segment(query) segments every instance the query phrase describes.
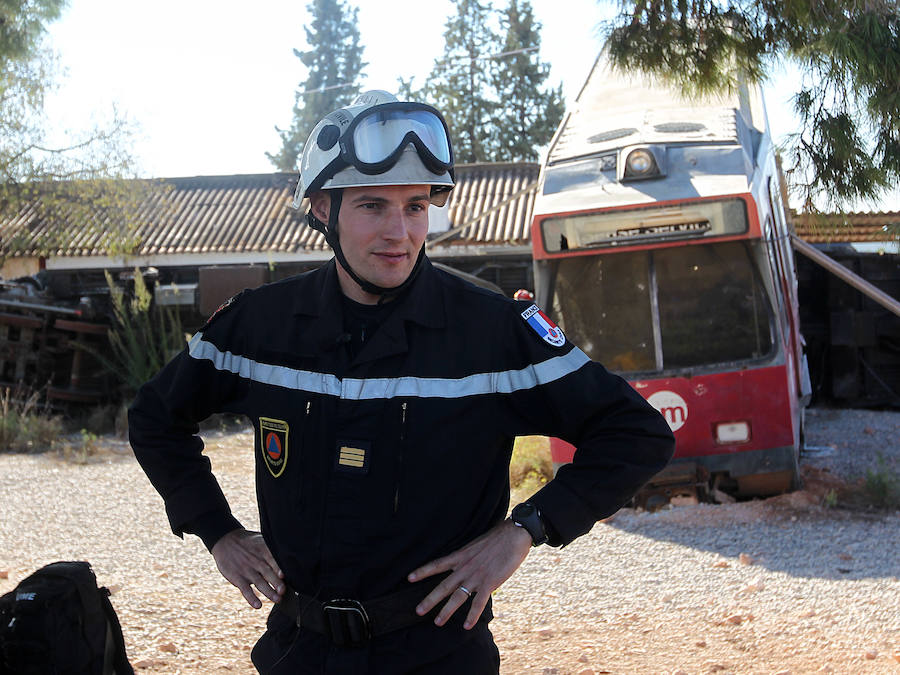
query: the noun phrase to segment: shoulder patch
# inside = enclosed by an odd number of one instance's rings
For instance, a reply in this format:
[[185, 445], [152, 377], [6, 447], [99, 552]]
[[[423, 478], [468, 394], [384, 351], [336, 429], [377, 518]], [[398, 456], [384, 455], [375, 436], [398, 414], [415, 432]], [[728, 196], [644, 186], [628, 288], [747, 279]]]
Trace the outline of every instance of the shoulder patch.
[[562, 330], [548, 317], [540, 310], [536, 304], [532, 304], [528, 309], [521, 313], [521, 316], [532, 330], [538, 334], [544, 341], [553, 346], [560, 347], [564, 345], [566, 340]]
[[234, 303], [240, 297], [248, 291], [245, 289], [231, 297], [220, 305], [210, 316], [206, 321], [201, 330], [208, 328], [215, 319], [227, 311]]

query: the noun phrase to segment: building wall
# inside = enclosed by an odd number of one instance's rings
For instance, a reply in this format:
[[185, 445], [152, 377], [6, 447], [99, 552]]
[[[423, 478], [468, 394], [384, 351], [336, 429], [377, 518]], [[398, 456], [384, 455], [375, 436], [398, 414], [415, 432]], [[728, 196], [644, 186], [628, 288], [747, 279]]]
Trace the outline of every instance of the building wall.
[[40, 269], [40, 259], [36, 257], [18, 257], [7, 259], [0, 268], [0, 278], [7, 280], [36, 274]]
[[[846, 407], [879, 406], [900, 407], [900, 318], [803, 256], [797, 255], [797, 262], [801, 331], [804, 335], [814, 393], [813, 404], [831, 403]], [[828, 251], [830, 256], [891, 296], [900, 298], [900, 259], [897, 255], [861, 253], [848, 246]]]

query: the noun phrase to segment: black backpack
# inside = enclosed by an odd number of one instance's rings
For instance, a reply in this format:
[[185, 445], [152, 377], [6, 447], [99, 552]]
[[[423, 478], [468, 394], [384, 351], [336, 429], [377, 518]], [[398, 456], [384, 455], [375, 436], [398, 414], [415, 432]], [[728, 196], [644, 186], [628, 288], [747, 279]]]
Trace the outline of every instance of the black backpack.
[[0, 675], [133, 675], [133, 670], [127, 660], [121, 627], [110, 601], [107, 587], [98, 588], [95, 576], [88, 562], [56, 562], [43, 567], [20, 582], [14, 590], [0, 597]]

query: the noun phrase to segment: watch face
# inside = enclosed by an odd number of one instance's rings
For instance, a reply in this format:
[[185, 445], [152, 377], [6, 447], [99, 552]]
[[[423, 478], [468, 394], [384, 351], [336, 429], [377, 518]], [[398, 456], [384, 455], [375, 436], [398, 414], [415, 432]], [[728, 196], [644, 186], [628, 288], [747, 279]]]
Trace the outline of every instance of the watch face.
[[522, 503], [513, 508], [513, 517], [518, 517], [525, 518], [529, 517], [533, 515], [535, 511], [535, 507], [531, 504], [527, 503]]
[[514, 522], [527, 530], [531, 537], [535, 546], [547, 542], [547, 535], [543, 523], [540, 517], [538, 509], [532, 504], [528, 503], [523, 503], [516, 506], [513, 510], [511, 515]]

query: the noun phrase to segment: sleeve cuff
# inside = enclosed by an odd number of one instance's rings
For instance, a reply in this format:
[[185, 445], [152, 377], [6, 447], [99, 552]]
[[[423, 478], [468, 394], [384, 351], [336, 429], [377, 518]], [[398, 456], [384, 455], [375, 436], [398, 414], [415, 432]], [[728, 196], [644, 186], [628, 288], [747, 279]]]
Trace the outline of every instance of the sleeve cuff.
[[233, 530], [242, 528], [241, 524], [230, 512], [218, 511], [208, 512], [185, 524], [182, 531], [199, 536], [208, 550], [211, 550], [221, 537]]
[[[549, 482], [528, 500], [537, 506], [544, 522], [544, 526], [549, 538], [548, 544], [555, 547], [568, 545], [576, 538], [588, 532], [599, 519], [606, 516], [601, 513], [599, 517], [589, 511], [583, 503], [574, 494], [558, 481], [554, 479]], [[559, 514], [566, 514], [566, 518], [558, 518]], [[613, 508], [612, 513], [617, 509]]]

